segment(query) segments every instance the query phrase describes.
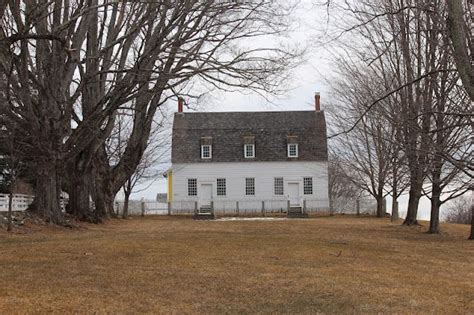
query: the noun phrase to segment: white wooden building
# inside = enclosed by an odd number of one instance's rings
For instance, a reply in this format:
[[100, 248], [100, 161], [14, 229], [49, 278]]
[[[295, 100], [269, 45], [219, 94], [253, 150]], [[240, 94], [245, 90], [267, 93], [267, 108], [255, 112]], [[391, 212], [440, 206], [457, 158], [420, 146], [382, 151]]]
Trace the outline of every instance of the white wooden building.
[[168, 200], [172, 208], [177, 212], [181, 210], [204, 209], [212, 208], [216, 211], [235, 210], [243, 212], [248, 210], [283, 211], [290, 207], [303, 207], [308, 212], [329, 209], [328, 186], [327, 139], [324, 112], [319, 110], [319, 94], [315, 96], [315, 111], [245, 112], [183, 112], [181, 105], [174, 117], [172, 143], [172, 165], [168, 173]]

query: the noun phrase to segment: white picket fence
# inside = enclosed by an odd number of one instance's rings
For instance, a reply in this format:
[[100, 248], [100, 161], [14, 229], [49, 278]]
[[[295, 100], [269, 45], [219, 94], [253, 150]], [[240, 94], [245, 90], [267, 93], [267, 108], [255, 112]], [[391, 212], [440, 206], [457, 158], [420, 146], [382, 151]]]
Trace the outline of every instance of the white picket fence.
[[[151, 215], [168, 215], [168, 204], [165, 202], [160, 202], [140, 200], [130, 200], [128, 207], [128, 212], [130, 216]], [[124, 206], [124, 200], [116, 200], [114, 204], [115, 211], [118, 216], [122, 215]]]
[[[28, 207], [33, 201], [35, 197], [34, 195], [14, 194], [12, 201], [12, 211], [25, 211]], [[8, 211], [9, 195], [7, 194], [0, 194], [0, 212], [4, 212]], [[60, 201], [60, 206], [63, 212], [65, 212], [65, 207], [69, 199], [61, 198]]]
[[[25, 211], [28, 207], [33, 201], [34, 200], [34, 196], [30, 195], [20, 194], [15, 194], [13, 195], [12, 204], [12, 211]], [[0, 212], [8, 211], [9, 199], [9, 195], [7, 194], [0, 194]]]

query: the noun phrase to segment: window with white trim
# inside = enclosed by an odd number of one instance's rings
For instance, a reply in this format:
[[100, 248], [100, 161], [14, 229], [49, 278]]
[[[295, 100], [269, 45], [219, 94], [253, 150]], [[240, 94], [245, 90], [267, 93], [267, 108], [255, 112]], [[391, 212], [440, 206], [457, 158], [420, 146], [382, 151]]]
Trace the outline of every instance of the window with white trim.
[[201, 145], [201, 158], [204, 159], [211, 159], [212, 157], [212, 145]]
[[298, 144], [294, 143], [290, 143], [289, 145], [288, 143], [288, 157], [298, 157]]
[[188, 196], [197, 196], [197, 179], [188, 179]]
[[254, 158], [255, 156], [255, 145], [253, 144], [245, 144], [244, 147], [244, 157], [247, 158]]
[[217, 181], [217, 186], [216, 184], [217, 190], [217, 196], [226, 196], [226, 179], [224, 178], [218, 178]]
[[303, 183], [303, 189], [304, 195], [312, 195], [313, 193], [313, 178], [311, 177], [305, 177]]
[[274, 195], [283, 195], [284, 193], [284, 185], [283, 178], [281, 177], [278, 177], [274, 178]]
[[245, 178], [245, 194], [248, 196], [254, 196], [255, 194], [255, 178]]

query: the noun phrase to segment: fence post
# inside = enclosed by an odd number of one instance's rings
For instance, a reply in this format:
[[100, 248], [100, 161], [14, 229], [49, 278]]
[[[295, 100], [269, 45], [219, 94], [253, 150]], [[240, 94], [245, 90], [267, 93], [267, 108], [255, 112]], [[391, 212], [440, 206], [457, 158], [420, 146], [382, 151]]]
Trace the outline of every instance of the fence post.
[[306, 213], [307, 209], [306, 199], [304, 199], [303, 202], [303, 213]]
[[197, 215], [198, 213], [198, 203], [196, 200], [194, 203], [194, 214]]
[[265, 201], [262, 200], [262, 209], [261, 207], [262, 211], [262, 216], [265, 216]]
[[290, 200], [287, 200], [287, 213], [291, 212], [290, 211]]
[[214, 214], [214, 201], [211, 201], [210, 205], [211, 209], [211, 213]]
[[356, 201], [356, 215], [359, 216], [360, 214], [360, 201], [358, 198]]
[[173, 210], [171, 208], [172, 206], [170, 201], [168, 201], [167, 204], [168, 216], [172, 215], [171, 214], [171, 210]]
[[238, 217], [239, 215], [239, 201], [236, 201], [236, 211]]
[[142, 198], [141, 201], [141, 216], [144, 217], [145, 215], [145, 205], [144, 198]]

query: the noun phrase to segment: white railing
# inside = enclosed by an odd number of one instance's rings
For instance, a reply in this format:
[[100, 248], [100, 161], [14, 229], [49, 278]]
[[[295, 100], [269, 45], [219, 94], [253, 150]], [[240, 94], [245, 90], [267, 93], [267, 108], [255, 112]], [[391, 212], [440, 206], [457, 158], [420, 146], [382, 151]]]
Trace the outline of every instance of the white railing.
[[[20, 194], [15, 194], [13, 195], [12, 204], [12, 211], [25, 211], [28, 207], [33, 201], [34, 200], [34, 196], [30, 195]], [[0, 211], [8, 211], [9, 201], [9, 195], [7, 194], [0, 194]]]

